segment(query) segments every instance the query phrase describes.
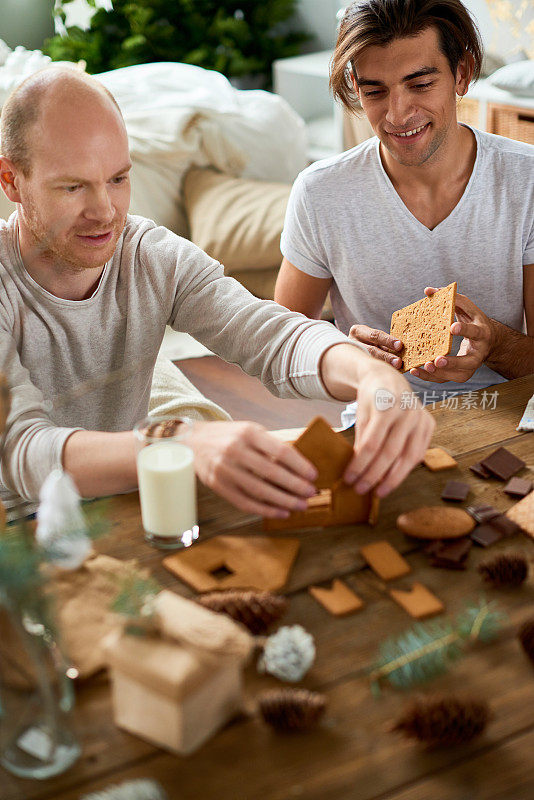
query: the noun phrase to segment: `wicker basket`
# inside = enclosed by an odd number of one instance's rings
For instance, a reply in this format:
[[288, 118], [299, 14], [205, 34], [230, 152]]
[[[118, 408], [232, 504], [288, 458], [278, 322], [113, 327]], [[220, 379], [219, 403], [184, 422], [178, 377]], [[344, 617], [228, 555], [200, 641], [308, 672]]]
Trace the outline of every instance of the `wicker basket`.
[[476, 128], [481, 128], [480, 117], [480, 104], [478, 100], [466, 97], [461, 97], [457, 103], [457, 117], [458, 121], [469, 125]]
[[488, 104], [488, 119], [487, 130], [492, 133], [528, 143], [534, 145], [534, 109], [524, 109], [516, 107], [512, 107], [493, 104]]

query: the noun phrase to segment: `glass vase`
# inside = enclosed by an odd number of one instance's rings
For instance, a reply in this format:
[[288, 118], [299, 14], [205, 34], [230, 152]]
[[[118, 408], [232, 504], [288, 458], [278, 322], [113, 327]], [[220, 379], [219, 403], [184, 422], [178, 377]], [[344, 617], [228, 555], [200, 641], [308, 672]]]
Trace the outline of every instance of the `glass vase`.
[[24, 778], [45, 779], [63, 772], [73, 764], [80, 754], [80, 748], [70, 728], [69, 715], [74, 703], [72, 680], [77, 672], [68, 668], [54, 637], [46, 625], [19, 610], [0, 588], [0, 764], [11, 773]]

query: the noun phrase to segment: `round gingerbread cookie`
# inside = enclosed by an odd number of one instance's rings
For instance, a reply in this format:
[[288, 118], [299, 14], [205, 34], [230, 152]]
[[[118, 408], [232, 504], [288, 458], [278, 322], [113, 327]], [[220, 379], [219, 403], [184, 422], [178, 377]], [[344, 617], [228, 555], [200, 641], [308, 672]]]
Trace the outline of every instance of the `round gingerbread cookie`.
[[471, 532], [475, 526], [475, 520], [463, 509], [440, 506], [429, 506], [414, 509], [398, 516], [396, 524], [399, 530], [412, 537], [424, 539], [450, 539], [463, 537]]

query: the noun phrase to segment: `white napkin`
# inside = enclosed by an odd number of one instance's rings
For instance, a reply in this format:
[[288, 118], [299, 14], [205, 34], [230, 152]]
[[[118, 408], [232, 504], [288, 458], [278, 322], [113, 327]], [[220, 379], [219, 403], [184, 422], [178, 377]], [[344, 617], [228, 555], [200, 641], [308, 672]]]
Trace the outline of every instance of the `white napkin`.
[[521, 431], [534, 431], [534, 394], [528, 402], [522, 417], [516, 430]]

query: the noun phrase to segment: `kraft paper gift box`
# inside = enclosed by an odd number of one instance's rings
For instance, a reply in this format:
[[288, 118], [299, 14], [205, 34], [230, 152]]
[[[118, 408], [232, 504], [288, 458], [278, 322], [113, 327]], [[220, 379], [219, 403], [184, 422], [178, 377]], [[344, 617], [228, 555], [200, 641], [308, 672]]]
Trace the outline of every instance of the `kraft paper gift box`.
[[242, 682], [243, 668], [254, 646], [253, 637], [241, 626], [222, 614], [217, 614], [165, 589], [155, 599], [154, 630], [138, 635], [116, 630], [105, 639], [104, 646], [111, 675], [114, 718], [118, 726], [172, 752], [184, 755], [197, 749], [228, 721], [243, 710]]

